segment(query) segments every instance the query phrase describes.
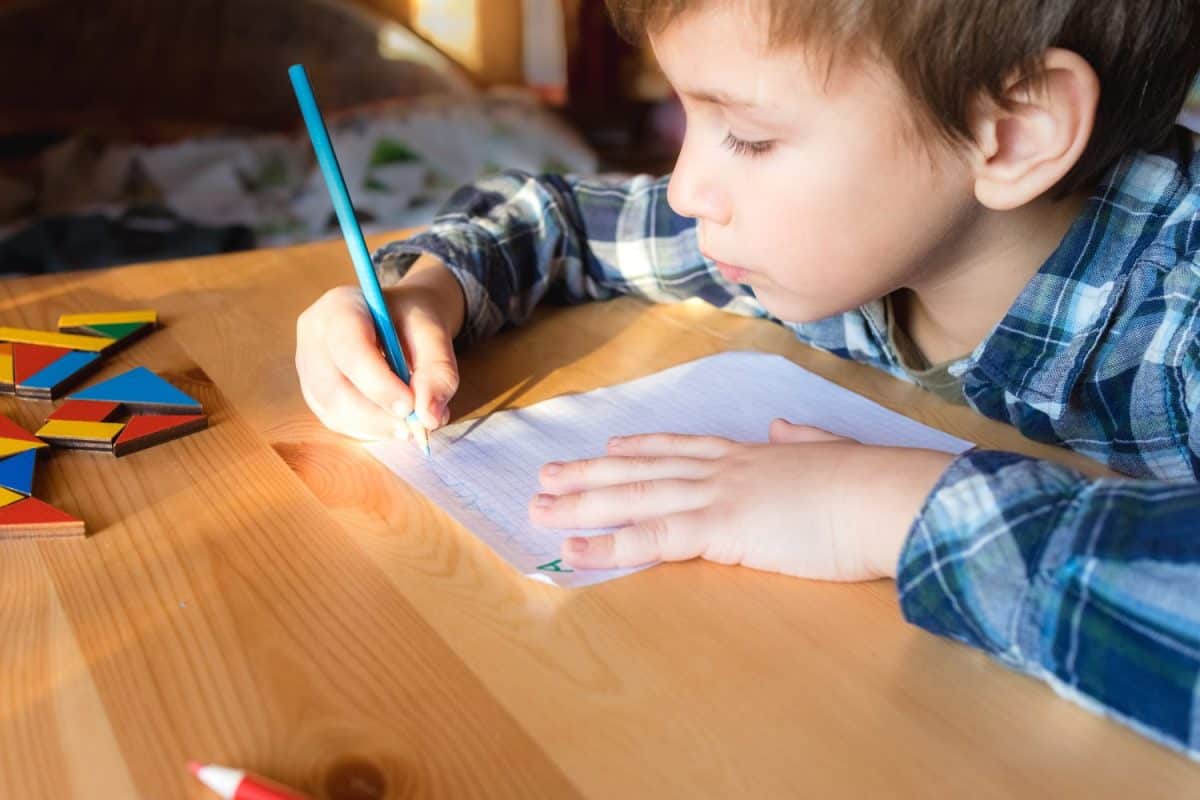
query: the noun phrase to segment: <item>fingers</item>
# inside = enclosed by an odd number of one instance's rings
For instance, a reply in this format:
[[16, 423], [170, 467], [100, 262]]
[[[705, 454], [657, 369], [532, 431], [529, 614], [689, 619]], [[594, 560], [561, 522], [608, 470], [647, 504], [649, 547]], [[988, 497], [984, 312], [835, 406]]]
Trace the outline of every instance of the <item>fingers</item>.
[[714, 459], [728, 454], [738, 443], [721, 437], [658, 433], [625, 437], [615, 437], [608, 442], [608, 451], [613, 454], [627, 456], [673, 456]]
[[639, 481], [572, 494], [556, 495], [545, 493], [537, 494], [529, 504], [529, 516], [533, 522], [546, 527], [569, 528], [595, 528], [625, 525], [665, 515], [702, 508], [713, 500], [713, 490], [708, 481], [665, 479], [650, 481]]
[[407, 430], [394, 416], [380, 408], [355, 389], [337, 370], [331, 368], [323, 370], [298, 364], [301, 375], [301, 387], [305, 400], [321, 422], [334, 431], [360, 439], [369, 440], [387, 439], [397, 435], [407, 437]]
[[563, 542], [561, 553], [564, 560], [574, 568], [585, 569], [632, 567], [653, 562], [687, 560], [704, 555], [709, 543], [711, 528], [704, 524], [705, 514], [701, 511], [689, 511], [648, 520], [607, 534], [585, 537], [570, 537]]
[[600, 458], [571, 462], [554, 462], [544, 465], [539, 473], [539, 481], [543, 489], [552, 494], [559, 495], [607, 486], [671, 478], [694, 480], [710, 477], [716, 468], [715, 462], [709, 459], [641, 456], [609, 456]]
[[432, 429], [445, 424], [449, 416], [448, 403], [459, 387], [459, 376], [451, 335], [439, 321], [422, 311], [417, 310], [402, 317], [401, 332], [402, 338], [408, 343], [412, 358], [412, 385], [417, 413], [426, 427]]
[[410, 390], [393, 371], [378, 347], [371, 318], [354, 317], [343, 320], [343, 324], [327, 335], [325, 343], [331, 359], [337, 368], [359, 392], [381, 409], [385, 409], [401, 420], [412, 410], [413, 398]]
[[845, 441], [849, 442], [854, 440], [836, 435], [814, 426], [794, 424], [782, 419], [774, 419], [770, 425], [769, 430], [769, 441], [773, 444], [793, 444], [835, 441]]
[[449, 417], [446, 405], [458, 387], [458, 374], [450, 336], [436, 315], [422, 304], [425, 296], [418, 292], [404, 302], [401, 337], [410, 353], [413, 385], [412, 390], [394, 373], [378, 347], [373, 320], [357, 287], [340, 287], [328, 292], [302, 314], [297, 323], [296, 365], [305, 400], [327, 427], [360, 438], [386, 438], [394, 435], [409, 436], [404, 421], [416, 405], [425, 428], [437, 428]]

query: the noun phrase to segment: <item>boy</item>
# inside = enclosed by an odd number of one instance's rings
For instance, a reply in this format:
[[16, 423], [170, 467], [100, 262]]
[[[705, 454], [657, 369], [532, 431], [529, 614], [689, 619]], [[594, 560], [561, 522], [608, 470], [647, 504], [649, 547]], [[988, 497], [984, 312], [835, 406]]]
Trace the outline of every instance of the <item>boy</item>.
[[676, 169], [669, 179], [608, 182], [508, 174], [459, 191], [426, 234], [382, 248], [376, 260], [414, 368], [412, 394], [386, 369], [357, 289], [334, 289], [299, 320], [297, 363], [307, 402], [328, 426], [365, 438], [391, 435], [414, 405], [430, 428], [444, 423], [457, 378], [453, 348], [522, 321], [547, 292], [572, 302], [629, 292], [662, 301], [698, 297], [734, 311], [773, 316], [808, 343], [910, 379], [1035, 438], [1079, 450], [1138, 480], [1092, 480], [1061, 466], [1012, 454], [974, 450], [961, 456], [864, 445], [777, 420], [765, 445], [661, 434], [613, 441], [601, 459], [544, 466], [529, 512], [536, 523], [562, 527], [618, 526], [613, 535], [567, 539], [562, 557], [580, 568], [697, 557], [814, 578], [852, 581], [895, 575], [905, 618], [936, 633], [976, 646], [1192, 756], [1200, 756], [1200, 604], [1193, 600], [1200, 570], [1200, 169], [1189, 135], [1172, 125], [1200, 62], [1200, 7], [1170, 0], [790, 0], [610, 0], [610, 10], [627, 34], [647, 33], [662, 68], [682, 99], [689, 122]]

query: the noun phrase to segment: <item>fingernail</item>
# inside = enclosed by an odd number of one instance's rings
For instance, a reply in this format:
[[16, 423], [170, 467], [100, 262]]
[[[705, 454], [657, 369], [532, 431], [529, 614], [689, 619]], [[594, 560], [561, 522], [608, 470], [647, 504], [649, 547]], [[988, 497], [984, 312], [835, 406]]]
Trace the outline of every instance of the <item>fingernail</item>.
[[398, 401], [392, 405], [392, 412], [398, 417], [402, 418], [407, 418], [411, 410], [408, 404], [403, 401]]
[[546, 474], [552, 476], [558, 475], [562, 469], [562, 464], [558, 462], [549, 462], [543, 468]]
[[569, 551], [575, 553], [584, 553], [588, 548], [588, 541], [586, 538], [578, 537], [569, 537], [566, 541], [566, 545]]
[[554, 496], [548, 494], [540, 493], [535, 498], [535, 505], [543, 508], [550, 507], [554, 502]]
[[427, 407], [427, 413], [430, 420], [440, 422], [444, 414], [445, 408], [442, 400], [438, 397], [434, 397], [429, 400]]

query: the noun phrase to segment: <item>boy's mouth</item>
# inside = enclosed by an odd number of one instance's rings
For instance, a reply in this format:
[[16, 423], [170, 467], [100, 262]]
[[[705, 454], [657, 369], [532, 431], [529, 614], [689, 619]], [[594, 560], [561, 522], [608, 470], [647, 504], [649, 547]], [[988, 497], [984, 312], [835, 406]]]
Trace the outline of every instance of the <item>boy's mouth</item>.
[[735, 283], [745, 283], [750, 271], [733, 265], [713, 259], [715, 265], [719, 272], [728, 280]]

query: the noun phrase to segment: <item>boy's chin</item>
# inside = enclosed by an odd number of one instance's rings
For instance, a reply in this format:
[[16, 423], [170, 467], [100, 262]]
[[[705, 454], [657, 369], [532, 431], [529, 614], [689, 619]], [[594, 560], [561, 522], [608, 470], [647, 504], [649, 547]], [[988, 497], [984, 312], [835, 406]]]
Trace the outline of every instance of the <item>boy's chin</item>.
[[755, 295], [766, 311], [783, 322], [797, 324], [813, 323], [855, 309], [856, 305], [840, 305], [836, 303], [815, 303], [799, 301], [794, 298], [773, 297], [771, 293], [756, 291]]

